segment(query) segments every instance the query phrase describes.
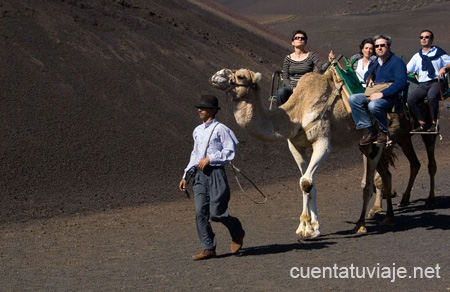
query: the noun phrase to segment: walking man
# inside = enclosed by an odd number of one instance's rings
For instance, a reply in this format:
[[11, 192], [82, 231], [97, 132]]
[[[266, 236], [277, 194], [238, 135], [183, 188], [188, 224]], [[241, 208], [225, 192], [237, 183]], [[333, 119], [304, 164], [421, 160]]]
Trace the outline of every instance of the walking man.
[[202, 250], [199, 254], [193, 256], [193, 260], [202, 260], [211, 258], [216, 256], [216, 237], [212, 230], [209, 220], [220, 222], [226, 226], [229, 231], [232, 238], [231, 249], [232, 254], [237, 253], [242, 246], [245, 234], [240, 221], [236, 218], [229, 215], [228, 210], [228, 203], [230, 199], [230, 191], [224, 166], [234, 159], [236, 148], [238, 141], [233, 131], [223, 124], [219, 122], [214, 118], [219, 109], [217, 97], [210, 95], [202, 95], [197, 107], [199, 116], [203, 123], [195, 128], [193, 133], [194, 143], [194, 147], [190, 157], [190, 161], [184, 172], [183, 177], [179, 184], [179, 189], [184, 192], [189, 174], [193, 176], [193, 187], [196, 212], [196, 223], [198, 236], [201, 244]]
[[[439, 107], [440, 91], [438, 79], [444, 76], [450, 69], [450, 56], [443, 50], [437, 46], [433, 46], [434, 34], [429, 30], [423, 30], [420, 34], [420, 39], [421, 49], [411, 59], [407, 65], [407, 69], [408, 73], [413, 72], [417, 72], [419, 84], [409, 95], [407, 101], [411, 114], [419, 123], [418, 127], [411, 132], [415, 133], [426, 132], [438, 133], [437, 121], [439, 113]], [[428, 106], [431, 114], [432, 124], [425, 124], [424, 114], [421, 110], [420, 105], [426, 97], [428, 100]]]

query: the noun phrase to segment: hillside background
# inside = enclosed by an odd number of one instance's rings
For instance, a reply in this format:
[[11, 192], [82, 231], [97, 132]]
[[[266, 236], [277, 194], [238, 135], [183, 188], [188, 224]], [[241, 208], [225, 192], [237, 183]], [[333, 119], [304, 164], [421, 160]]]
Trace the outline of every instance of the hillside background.
[[366, 0], [357, 1], [351, 0], [340, 0], [336, 1], [326, 0], [313, 1], [303, 0], [262, 1], [256, 0], [241, 1], [233, 0], [217, 0], [217, 2], [229, 9], [257, 22], [274, 31], [286, 35], [286, 41], [290, 46], [290, 37], [293, 30], [302, 29], [308, 33], [308, 47], [318, 52], [325, 58], [330, 49], [337, 53], [350, 56], [358, 52], [361, 41], [368, 37], [372, 37], [380, 33], [390, 35], [393, 40], [393, 51], [407, 60], [420, 48], [418, 37], [422, 29], [431, 29], [435, 35], [435, 43], [450, 52], [450, 35], [448, 31], [448, 15], [450, 8], [450, 1], [446, 0], [427, 1], [423, 0], [398, 0], [394, 1]]
[[[289, 36], [292, 29], [303, 28], [310, 36], [309, 47], [324, 57], [330, 49], [348, 56], [355, 52], [361, 39], [379, 32], [390, 34], [394, 40], [394, 51], [408, 57], [418, 49], [418, 33], [424, 26], [435, 31], [437, 44], [450, 51], [450, 36], [446, 30], [450, 2], [444, 1], [420, 5], [413, 1], [395, 1], [396, 5], [378, 4], [371, 9], [371, 1], [237, 1], [105, 0], [70, 0], [52, 1], [0, 0], [0, 202], [0, 218], [2, 222], [26, 220], [78, 213], [86, 213], [121, 207], [185, 199], [177, 187], [192, 148], [192, 130], [200, 122], [194, 107], [200, 95], [210, 93], [220, 96], [222, 109], [218, 118], [234, 130], [241, 141], [235, 163], [257, 183], [268, 183], [298, 176], [298, 171], [285, 143], [267, 144], [251, 138], [237, 126], [232, 115], [231, 102], [221, 93], [208, 84], [209, 77], [219, 69], [246, 67], [263, 74], [262, 89], [269, 97], [269, 80], [273, 71], [280, 69], [283, 58], [291, 50]], [[322, 171], [330, 171], [359, 162], [359, 155], [348, 161], [326, 162]]]
[[[277, 67], [282, 46], [263, 38], [187, 1], [138, 0], [128, 1], [48, 1], [0, 0], [0, 114], [0, 220], [4, 222], [102, 210], [146, 203], [184, 199], [184, 195], [178, 191], [178, 185], [192, 149], [192, 130], [201, 122], [194, 107], [201, 94], [212, 93], [220, 96], [222, 109], [218, 117], [236, 131], [241, 143], [236, 163], [245, 170], [249, 165], [257, 171], [246, 171], [253, 176], [258, 177], [290, 160], [292, 167], [280, 176], [289, 176], [297, 171], [285, 144], [265, 145], [249, 137], [235, 125], [230, 102], [207, 82], [209, 77], [219, 69], [248, 67], [263, 74], [262, 86], [269, 96], [268, 79]], [[261, 154], [275, 159], [261, 160]]]

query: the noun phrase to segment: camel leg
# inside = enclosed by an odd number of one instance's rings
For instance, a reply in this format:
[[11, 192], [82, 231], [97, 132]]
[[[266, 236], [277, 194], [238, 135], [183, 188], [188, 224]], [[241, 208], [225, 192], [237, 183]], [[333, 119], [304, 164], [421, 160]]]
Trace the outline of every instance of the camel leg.
[[316, 190], [314, 186], [308, 194], [302, 191], [303, 195], [303, 209], [302, 213], [300, 217], [300, 222], [296, 232], [300, 237], [304, 237], [313, 238], [320, 236], [319, 225], [317, 214], [312, 211], [315, 207]]
[[310, 237], [316, 237], [320, 236], [320, 227], [318, 219], [317, 204], [316, 205], [317, 192], [315, 186], [313, 182], [313, 178], [316, 171], [321, 164], [331, 151], [331, 147], [329, 139], [326, 137], [321, 138], [323, 139], [319, 139], [312, 144], [312, 153], [311, 158], [306, 170], [300, 180], [300, 187], [304, 193], [309, 194], [309, 206], [311, 221], [312, 230], [310, 231], [307, 227], [303, 236]]
[[[369, 219], [383, 211], [381, 204], [382, 200], [382, 194], [383, 184], [381, 180], [380, 174], [377, 172], [375, 172], [375, 179], [374, 179], [376, 195], [375, 202], [372, 208], [367, 215], [367, 219]], [[361, 186], [364, 190], [364, 188], [369, 181], [367, 179], [367, 158], [364, 154], [363, 157], [364, 171], [363, 176], [361, 182]], [[372, 194], [369, 198], [369, 201], [372, 196]]]
[[309, 194], [310, 199], [309, 202], [309, 208], [311, 212], [311, 225], [312, 229], [306, 229], [305, 235], [306, 237], [315, 238], [320, 236], [320, 231], [319, 227], [320, 227], [318, 219], [317, 207], [316, 203], [317, 193], [315, 186], [314, 185]]
[[392, 176], [389, 170], [389, 168], [388, 164], [384, 163], [378, 163], [377, 168], [377, 170], [381, 177], [382, 178], [383, 188], [385, 192], [386, 198], [387, 209], [386, 212], [386, 216], [382, 224], [391, 226], [394, 225], [394, 215], [392, 203]]
[[428, 198], [426, 200], [426, 205], [429, 206], [433, 206], [436, 204], [435, 191], [434, 193], [435, 183], [435, 175], [437, 171], [437, 166], [435, 158], [435, 144], [437, 136], [438, 135], [422, 135], [422, 139], [426, 147], [427, 154], [428, 158], [428, 169], [430, 180], [430, 189]]
[[371, 145], [360, 146], [360, 151], [365, 155], [364, 162], [365, 162], [364, 173], [365, 181], [363, 191], [363, 205], [360, 217], [354, 229], [353, 228], [354, 233], [366, 233], [367, 231], [365, 225], [365, 219], [367, 208], [367, 206], [373, 192], [373, 182], [376, 168], [381, 156], [383, 149], [383, 144], [369, 144]]
[[383, 186], [382, 179], [379, 173], [377, 172], [376, 171], [374, 181], [376, 189], [376, 195], [374, 204], [370, 211], [369, 211], [367, 215], [367, 219], [373, 218], [374, 216], [382, 213], [382, 194]]
[[[313, 153], [310, 160], [307, 158], [306, 149], [302, 148], [298, 148], [289, 140], [289, 147], [302, 173], [299, 184], [303, 194], [303, 211], [300, 217], [300, 223], [296, 231], [299, 236], [312, 238], [320, 236], [320, 226], [318, 221], [318, 217], [316, 201], [317, 192], [315, 187], [312, 182], [312, 177], [315, 171], [320, 164], [329, 152], [329, 150], [323, 152], [323, 149], [328, 149], [328, 139], [325, 144], [317, 142], [313, 144]], [[319, 153], [325, 153], [325, 155], [320, 156]]]
[[398, 144], [401, 146], [402, 151], [408, 160], [410, 165], [410, 172], [409, 179], [407, 187], [402, 196], [401, 202], [397, 206], [407, 206], [410, 204], [411, 192], [414, 182], [419, 171], [421, 165], [415, 151], [411, 140], [411, 136], [409, 134], [405, 134], [405, 138]]
[[324, 138], [318, 140], [312, 144], [312, 149], [313, 149], [310, 161], [307, 168], [302, 177], [300, 183], [301, 189], [308, 194], [314, 185], [313, 182], [313, 177], [316, 171], [321, 164], [331, 151], [331, 147], [330, 142], [328, 138], [324, 137]]
[[[375, 172], [374, 185], [375, 183], [376, 198], [373, 206], [367, 215], [367, 219], [373, 218], [376, 214], [380, 214], [382, 211], [382, 191], [383, 187], [382, 180], [378, 172]], [[364, 188], [366, 184], [367, 178], [366, 180], [367, 168], [367, 157], [363, 154], [363, 158], [364, 170], [363, 177], [361, 183], [361, 187]]]
[[[299, 219], [300, 219], [299, 225], [296, 231], [297, 234], [303, 237], [307, 234], [307, 229], [309, 233], [312, 229], [310, 211], [309, 206], [310, 196], [306, 193], [302, 191], [303, 197], [303, 209]], [[309, 163], [309, 159], [305, 148], [298, 148], [288, 139], [288, 145], [291, 152], [300, 170], [302, 176], [306, 170]]]

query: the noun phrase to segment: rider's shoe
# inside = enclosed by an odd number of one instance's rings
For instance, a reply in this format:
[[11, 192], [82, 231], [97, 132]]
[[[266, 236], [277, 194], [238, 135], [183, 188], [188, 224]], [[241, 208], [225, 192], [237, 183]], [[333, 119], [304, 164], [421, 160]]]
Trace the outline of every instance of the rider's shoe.
[[377, 134], [372, 132], [367, 133], [369, 134], [364, 135], [360, 141], [359, 145], [367, 145], [372, 143], [376, 141], [377, 141]]
[[420, 126], [412, 130], [410, 133], [427, 133], [428, 129], [428, 126], [425, 124], [421, 124]]
[[433, 123], [429, 129], [426, 131], [429, 133], [439, 133], [439, 127], [435, 124], [437, 123]]
[[388, 140], [388, 138], [387, 133], [381, 132], [380, 131], [377, 135], [377, 138], [375, 143], [378, 144], [385, 144]]

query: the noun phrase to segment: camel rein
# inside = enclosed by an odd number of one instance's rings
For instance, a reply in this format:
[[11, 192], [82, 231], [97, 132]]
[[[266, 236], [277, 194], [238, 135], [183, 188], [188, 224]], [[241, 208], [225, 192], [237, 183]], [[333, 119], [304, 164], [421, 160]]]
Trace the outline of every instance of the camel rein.
[[[251, 180], [239, 169], [232, 163], [230, 161], [230, 165], [233, 171], [235, 179], [242, 192], [244, 193], [249, 200], [256, 204], [264, 204], [267, 200], [268, 199], [266, 195], [257, 187], [255, 183]], [[256, 190], [260, 193], [263, 198], [263, 200], [261, 201], [257, 201], [251, 198], [248, 194], [243, 188], [238, 178], [238, 173], [240, 174], [251, 183]]]
[[[243, 172], [232, 163], [230, 161], [230, 165], [233, 171], [235, 179], [239, 187], [249, 200], [256, 204], [262, 204], [266, 202], [267, 200], [267, 196], [257, 187], [255, 183], [248, 178]], [[238, 178], [238, 173], [240, 174], [252, 184], [255, 189], [259, 192], [264, 199], [261, 201], [256, 201], [249, 196], [248, 194], [243, 188]], [[247, 90], [246, 95], [248, 92], [250, 87], [251, 88], [255, 88], [256, 84], [250, 83], [246, 85], [242, 84], [237, 84], [233, 82], [234, 83], [230, 83], [234, 86], [232, 88], [226, 91], [226, 101], [230, 100], [228, 96], [232, 89], [233, 89], [240, 86], [243, 87], [247, 87]], [[228, 115], [228, 105], [226, 108], [226, 118]]]
[[[230, 82], [230, 85], [233, 85], [227, 90], [226, 91], [227, 95], [234, 89], [237, 87], [246, 87], [246, 93], [242, 96], [244, 96], [249, 93], [250, 88], [255, 89], [257, 86], [257, 84], [250, 82], [247, 84], [239, 84], [233, 81], [234, 82]], [[234, 100], [233, 97], [232, 100]], [[238, 98], [240, 98], [239, 96]]]

